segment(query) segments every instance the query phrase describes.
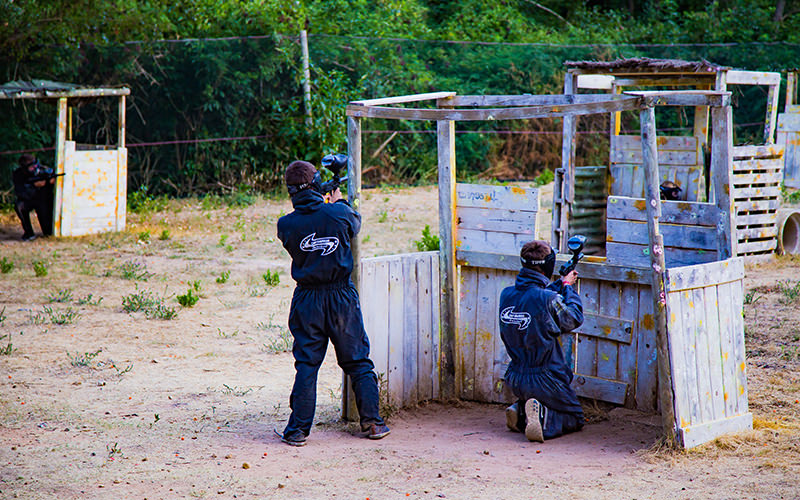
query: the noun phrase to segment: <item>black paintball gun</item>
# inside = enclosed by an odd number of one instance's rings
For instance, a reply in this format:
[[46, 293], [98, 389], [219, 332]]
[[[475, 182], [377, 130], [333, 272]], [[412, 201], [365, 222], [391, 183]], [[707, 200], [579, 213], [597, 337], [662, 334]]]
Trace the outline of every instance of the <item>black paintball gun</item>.
[[346, 183], [348, 179], [347, 175], [342, 176], [342, 171], [346, 172], [349, 159], [347, 155], [339, 153], [341, 154], [329, 154], [323, 157], [321, 161], [321, 166], [329, 171], [334, 175], [331, 179], [323, 183], [319, 184], [319, 192], [323, 195], [334, 191], [342, 184]]
[[48, 181], [55, 178], [66, 175], [64, 173], [52, 173], [46, 174], [38, 175], [28, 178], [27, 182], [31, 183], [31, 184], [42, 181]]
[[568, 240], [567, 247], [572, 254], [572, 258], [561, 266], [559, 270], [560, 277], [564, 277], [576, 268], [577, 264], [584, 256], [583, 249], [586, 241], [586, 237], [582, 235], [575, 235]]

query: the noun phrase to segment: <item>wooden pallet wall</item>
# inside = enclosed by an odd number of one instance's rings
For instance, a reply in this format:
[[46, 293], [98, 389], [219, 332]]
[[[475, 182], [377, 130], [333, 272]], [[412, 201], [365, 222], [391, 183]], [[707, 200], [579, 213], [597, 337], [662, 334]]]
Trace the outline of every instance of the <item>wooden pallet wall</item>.
[[737, 256], [770, 256], [776, 250], [778, 229], [777, 224], [777, 212], [781, 204], [781, 188], [783, 161], [783, 148], [775, 145], [764, 146], [738, 146], [733, 148], [733, 194], [736, 213], [735, 221], [737, 236]]

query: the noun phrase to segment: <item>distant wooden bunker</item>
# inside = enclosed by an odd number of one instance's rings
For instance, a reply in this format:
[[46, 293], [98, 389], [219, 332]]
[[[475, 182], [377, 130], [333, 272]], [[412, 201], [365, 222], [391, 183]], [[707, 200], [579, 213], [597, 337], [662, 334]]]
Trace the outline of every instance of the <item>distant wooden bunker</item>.
[[[608, 198], [610, 234], [628, 235], [629, 241], [606, 257], [592, 257], [578, 267], [586, 317], [583, 327], [560, 338], [576, 374], [573, 385], [578, 394], [648, 411], [662, 410], [665, 434], [689, 448], [723, 433], [752, 427], [752, 417], [748, 410], [742, 311], [743, 262], [737, 255], [734, 200], [730, 195], [733, 176], [732, 119], [729, 92], [703, 90], [600, 95], [461, 96], [446, 92], [352, 102], [347, 108], [350, 167], [349, 201], [358, 208], [361, 194], [361, 123], [366, 118], [436, 121], [438, 138], [440, 251], [358, 260], [358, 241], [352, 242], [358, 265], [353, 276], [361, 291], [362, 307], [377, 369], [392, 404], [404, 406], [427, 400], [463, 399], [490, 402], [509, 402], [511, 398], [501, 379], [509, 360], [498, 335], [497, 302], [501, 288], [511, 285], [518, 270], [520, 244], [536, 237], [537, 189], [455, 184], [455, 121], [562, 118], [565, 126], [564, 155], [566, 162], [553, 215], [557, 250], [564, 252], [574, 183], [574, 118], [582, 115], [637, 111], [641, 120], [640, 154], [643, 193], [620, 192]], [[710, 177], [713, 201], [662, 202], [659, 198], [660, 168], [654, 109], [658, 106], [707, 107], [711, 116]], [[405, 108], [398, 105], [435, 100], [437, 108]], [[342, 401], [344, 417], [354, 414], [347, 388]], [[709, 255], [680, 251], [700, 241]]]
[[[125, 101], [130, 92], [129, 88], [86, 88], [70, 84], [35, 80], [31, 82], [13, 82], [0, 87], [0, 100], [34, 99], [55, 100], [57, 105], [55, 171], [66, 175], [57, 178], [54, 209], [54, 236], [76, 236], [109, 231], [120, 231], [125, 228], [127, 191], [127, 150], [125, 146]], [[115, 96], [119, 99], [118, 112], [118, 142], [113, 146], [78, 144], [72, 140], [71, 133], [69, 100]]]

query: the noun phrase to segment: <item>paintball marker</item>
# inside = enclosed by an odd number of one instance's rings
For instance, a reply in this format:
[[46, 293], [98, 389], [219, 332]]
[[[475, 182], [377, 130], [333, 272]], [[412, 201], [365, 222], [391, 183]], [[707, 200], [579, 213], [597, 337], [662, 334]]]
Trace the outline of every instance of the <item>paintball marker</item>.
[[65, 175], [65, 173], [53, 173], [51, 174], [45, 174], [31, 177], [26, 181], [32, 184], [41, 181], [47, 181]]
[[576, 235], [568, 239], [567, 246], [572, 255], [571, 260], [565, 263], [559, 268], [559, 273], [562, 278], [575, 269], [578, 263], [584, 256], [582, 251], [586, 241], [586, 237], [581, 235]]
[[[321, 161], [321, 166], [331, 171], [333, 175], [331, 179], [323, 183], [319, 184], [319, 190], [322, 195], [335, 191], [341, 184], [346, 183], [348, 179], [346, 173], [349, 157], [344, 154], [330, 154], [323, 157]], [[345, 171], [345, 175], [341, 177], [342, 171]]]

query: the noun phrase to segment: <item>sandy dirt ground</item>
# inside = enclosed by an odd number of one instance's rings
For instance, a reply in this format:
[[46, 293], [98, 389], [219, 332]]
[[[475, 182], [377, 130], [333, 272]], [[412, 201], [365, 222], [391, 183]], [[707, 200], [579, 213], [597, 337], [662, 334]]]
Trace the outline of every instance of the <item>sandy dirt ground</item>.
[[[246, 208], [231, 207], [217, 200], [168, 201], [151, 212], [130, 215], [126, 232], [68, 239], [41, 239], [23, 244], [13, 212], [0, 215], [0, 398], [0, 498], [55, 499], [283, 498], [314, 499], [475, 498], [800, 499], [800, 400], [800, 260], [784, 258], [747, 269], [745, 314], [750, 406], [755, 420], [754, 431], [724, 437], [692, 451], [680, 452], [659, 448], [660, 417], [599, 405], [586, 406], [591, 422], [582, 432], [537, 445], [505, 429], [502, 406], [466, 402], [424, 405], [395, 412], [388, 418], [393, 434], [378, 442], [360, 437], [354, 424], [340, 422], [341, 376], [331, 349], [320, 373], [316, 424], [305, 448], [282, 445], [272, 431], [285, 425], [294, 371], [286, 322], [293, 284], [289, 275], [289, 258], [274, 235], [277, 218], [292, 209], [288, 200], [262, 200]], [[436, 228], [436, 187], [365, 189], [363, 203], [362, 256], [412, 252], [425, 224]], [[148, 313], [123, 310], [146, 298], [163, 306]], [[181, 307], [176, 300], [190, 289], [201, 298], [193, 307]], [[268, 284], [263, 275], [278, 272], [280, 284]], [[546, 232], [549, 203], [544, 200], [542, 215]], [[172, 309], [178, 313], [175, 319], [160, 319]]]

